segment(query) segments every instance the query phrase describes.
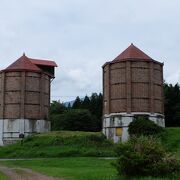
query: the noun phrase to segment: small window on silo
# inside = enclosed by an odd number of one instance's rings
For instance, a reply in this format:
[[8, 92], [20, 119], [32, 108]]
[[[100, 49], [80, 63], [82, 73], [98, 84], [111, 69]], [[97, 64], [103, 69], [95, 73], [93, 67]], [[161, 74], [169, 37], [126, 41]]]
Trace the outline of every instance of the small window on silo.
[[141, 118], [148, 119], [149, 119], [149, 115], [144, 114], [146, 115], [140, 114], [142, 115], [135, 115], [133, 119], [133, 120]]
[[123, 129], [118, 127], [117, 129], [116, 127], [116, 136], [122, 136], [122, 133]]
[[110, 120], [110, 127], [114, 127], [114, 121], [115, 121], [114, 117], [111, 117]]
[[123, 116], [119, 116], [118, 119], [118, 126], [123, 126], [122, 117]]

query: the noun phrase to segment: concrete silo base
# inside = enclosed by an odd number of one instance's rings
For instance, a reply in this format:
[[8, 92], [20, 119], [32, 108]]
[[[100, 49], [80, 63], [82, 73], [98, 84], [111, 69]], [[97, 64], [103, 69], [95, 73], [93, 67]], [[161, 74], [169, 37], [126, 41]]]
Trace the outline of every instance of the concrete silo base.
[[107, 138], [112, 140], [115, 142], [128, 140], [129, 135], [128, 132], [128, 127], [135, 117], [140, 116], [148, 116], [148, 118], [160, 126], [165, 127], [164, 115], [155, 113], [154, 114], [148, 113], [143, 113], [137, 112], [135, 113], [129, 113], [131, 114], [123, 113], [114, 113], [107, 115], [104, 116], [103, 121], [103, 134], [105, 134]]
[[35, 133], [39, 133], [46, 132], [50, 131], [51, 124], [50, 121], [44, 120], [38, 120], [20, 119], [0, 119], [0, 145], [12, 144], [13, 143], [19, 140], [20, 140], [19, 135], [20, 134], [24, 134], [25, 137], [29, 135], [31, 135]]

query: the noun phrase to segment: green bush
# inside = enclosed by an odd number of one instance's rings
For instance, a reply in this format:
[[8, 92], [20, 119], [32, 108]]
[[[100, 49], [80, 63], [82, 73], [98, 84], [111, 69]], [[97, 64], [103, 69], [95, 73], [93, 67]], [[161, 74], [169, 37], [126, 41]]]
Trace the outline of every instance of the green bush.
[[50, 117], [52, 124], [52, 129], [53, 131], [62, 130], [82, 131], [98, 131], [98, 121], [96, 117], [91, 114], [89, 110], [83, 109], [71, 109], [61, 114], [52, 114]]
[[118, 158], [116, 161], [115, 165], [119, 175], [136, 176], [162, 176], [175, 174], [179, 172], [180, 168], [180, 163], [173, 155], [166, 152], [160, 142], [156, 139], [152, 137], [140, 136], [142, 137], [135, 137], [124, 143], [120, 143], [117, 148], [116, 151]]
[[156, 124], [152, 121], [145, 117], [140, 117], [136, 119], [129, 124], [128, 133], [129, 131], [130, 136], [138, 136], [145, 135], [143, 136], [156, 135], [162, 133], [164, 130], [165, 129], [161, 127]]

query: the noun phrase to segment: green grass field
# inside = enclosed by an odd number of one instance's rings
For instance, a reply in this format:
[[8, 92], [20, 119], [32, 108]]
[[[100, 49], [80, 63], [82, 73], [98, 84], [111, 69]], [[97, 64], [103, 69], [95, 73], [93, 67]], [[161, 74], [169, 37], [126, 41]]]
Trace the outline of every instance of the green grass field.
[[63, 177], [66, 179], [82, 180], [99, 179], [115, 179], [116, 177], [116, 173], [114, 169], [111, 165], [112, 160], [107, 160], [95, 158], [91, 158], [85, 157], [87, 158], [79, 157], [73, 157], [69, 158], [66, 158], [37, 160], [29, 160], [23, 161], [25, 160], [13, 161], [3, 162], [3, 164], [13, 166], [27, 167], [39, 172], [44, 173], [50, 176]]
[[178, 128], [166, 128], [165, 136], [162, 141], [163, 143], [163, 144], [168, 151], [172, 152], [178, 156], [180, 159], [180, 128], [176, 127]]
[[14, 144], [8, 146], [0, 147], [0, 158], [40, 158], [45, 157], [43, 158], [56, 157], [67, 157], [71, 156], [73, 157], [84, 156], [89, 157], [87, 156], [96, 157], [113, 156], [115, 155], [114, 151], [114, 147], [115, 145], [110, 141], [106, 140], [105, 136], [102, 133], [98, 132], [89, 132], [67, 131], [59, 131], [57, 132], [53, 132], [36, 135], [32, 137], [29, 137], [25, 139], [23, 145], [19, 143]]
[[0, 173], [0, 180], [11, 180], [1, 172]]
[[[68, 157], [64, 158], [47, 159], [37, 160], [25, 160], [11, 161], [1, 162], [1, 164], [8, 166], [23, 167], [30, 168], [34, 170], [50, 176], [58, 177], [62, 177], [66, 180], [129, 180], [129, 178], [125, 177], [118, 177], [116, 171], [112, 165], [111, 163], [115, 160], [108, 159], [104, 159], [95, 157], [72, 157], [66, 158]], [[138, 177], [139, 178], [132, 178], [135, 180], [166, 180], [166, 178], [160, 178], [146, 177], [142, 178]]]
[[[113, 150], [115, 146], [112, 142], [106, 140], [101, 133], [90, 133], [80, 132], [62, 131], [57, 132], [53, 132], [42, 134], [32, 137], [26, 139], [23, 146], [19, 144], [12, 145], [0, 148], [0, 157], [6, 158], [9, 157], [26, 157], [30, 158], [35, 157], [47, 157], [49, 154], [49, 157], [55, 157], [57, 158], [52, 158], [29, 160], [20, 160], [12, 161], [0, 162], [0, 164], [10, 166], [31, 168], [36, 171], [43, 173], [50, 176], [61, 177], [65, 179], [74, 180], [113, 180], [130, 179], [122, 176], [117, 178], [117, 173], [115, 169], [112, 165], [113, 159], [106, 159], [102, 157], [92, 157], [95, 156], [114, 156]], [[174, 153], [180, 158], [180, 128], [167, 128], [162, 141], [165, 147], [169, 150]], [[166, 180], [166, 178], [160, 178], [146, 177], [142, 178], [138, 177], [132, 179], [149, 180]], [[0, 180], [3, 176], [0, 173]], [[83, 155], [87, 157], [79, 157]], [[71, 157], [66, 157], [69, 155]], [[178, 176], [177, 179], [180, 179]]]
[[[19, 143], [14, 144], [8, 146], [0, 147], [0, 158], [42, 158], [42, 157], [46, 158], [70, 157], [68, 156], [75, 157], [110, 157], [115, 156], [114, 149], [116, 145], [109, 141], [105, 139], [104, 135], [98, 132], [90, 132], [68, 131], [59, 131], [55, 132], [51, 132], [37, 135], [25, 139], [23, 145]], [[173, 152], [180, 157], [180, 128], [166, 128], [163, 140], [163, 144], [168, 150]]]

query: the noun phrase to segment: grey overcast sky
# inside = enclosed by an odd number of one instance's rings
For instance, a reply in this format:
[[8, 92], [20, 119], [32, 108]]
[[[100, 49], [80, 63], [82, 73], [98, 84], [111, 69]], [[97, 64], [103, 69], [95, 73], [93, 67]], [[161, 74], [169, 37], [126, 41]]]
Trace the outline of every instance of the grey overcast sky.
[[111, 61], [132, 43], [133, 43], [152, 58], [165, 63], [164, 68], [164, 78], [169, 83], [175, 83], [180, 81], [180, 0], [112, 0], [0, 0], [0, 69], [4, 68], [17, 59], [25, 52], [28, 57], [34, 58], [55, 60], [59, 67], [56, 70], [56, 77], [52, 84], [52, 100], [68, 101], [73, 99], [78, 95], [81, 97], [89, 95], [93, 92], [102, 92], [102, 71], [101, 66], [107, 61]]

